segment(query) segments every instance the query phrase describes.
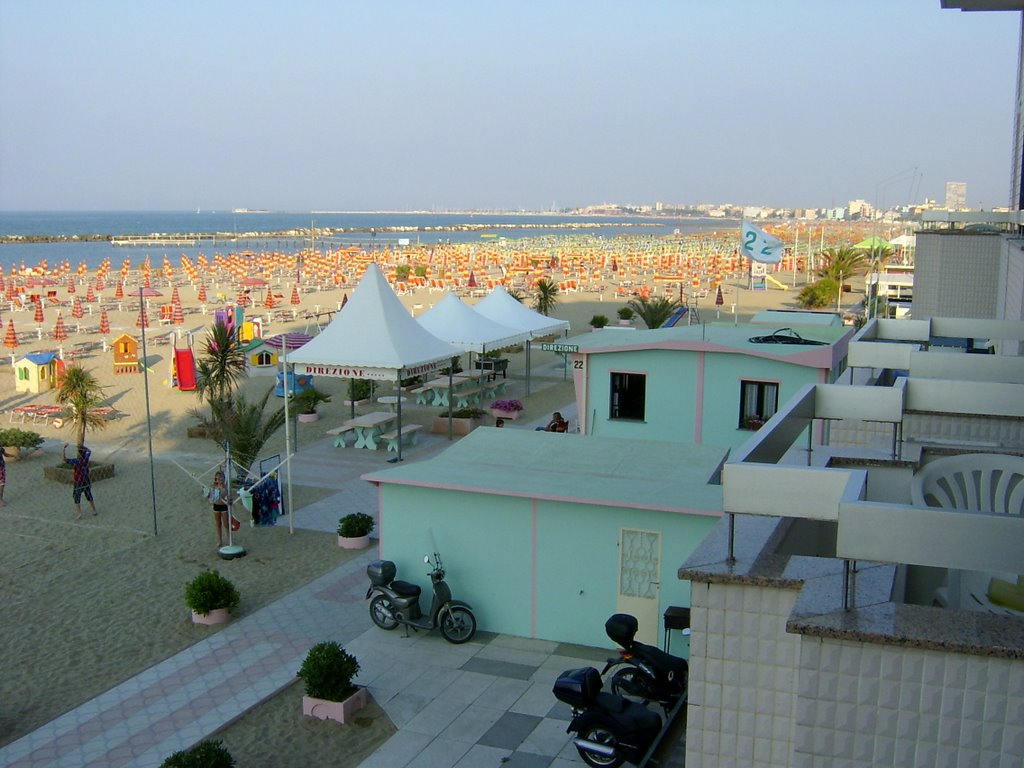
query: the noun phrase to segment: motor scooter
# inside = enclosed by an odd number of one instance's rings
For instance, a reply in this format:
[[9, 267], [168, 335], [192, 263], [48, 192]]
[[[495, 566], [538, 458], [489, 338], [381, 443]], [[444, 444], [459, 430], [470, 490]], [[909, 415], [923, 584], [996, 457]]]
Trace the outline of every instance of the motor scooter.
[[555, 697], [571, 707], [573, 716], [565, 732], [577, 734], [573, 742], [583, 760], [595, 768], [616, 768], [626, 761], [636, 765], [641, 762], [660, 732], [662, 724], [661, 717], [644, 706], [623, 696], [603, 692], [600, 673], [592, 667], [564, 671], [556, 680], [553, 690]]
[[371, 582], [365, 598], [373, 597], [369, 604], [370, 617], [377, 626], [386, 630], [392, 630], [401, 624], [405, 626], [407, 635], [409, 628], [428, 631], [439, 627], [444, 638], [454, 644], [461, 644], [471, 640], [476, 631], [476, 620], [471, 608], [466, 602], [452, 599], [450, 588], [445, 581], [445, 571], [439, 554], [435, 552], [433, 564], [429, 555], [424, 557], [424, 562], [431, 567], [429, 574], [434, 593], [429, 614], [423, 615], [418, 604], [422, 589], [417, 585], [395, 579], [396, 567], [393, 561], [375, 560], [367, 566], [367, 574]]
[[613, 671], [608, 685], [613, 693], [646, 701], [655, 701], [661, 704], [667, 714], [673, 710], [680, 699], [686, 697], [688, 680], [688, 663], [683, 659], [669, 654], [655, 647], [634, 640], [638, 627], [637, 618], [628, 614], [614, 614], [605, 622], [606, 635], [621, 647], [618, 657], [609, 658], [602, 672], [602, 677]]

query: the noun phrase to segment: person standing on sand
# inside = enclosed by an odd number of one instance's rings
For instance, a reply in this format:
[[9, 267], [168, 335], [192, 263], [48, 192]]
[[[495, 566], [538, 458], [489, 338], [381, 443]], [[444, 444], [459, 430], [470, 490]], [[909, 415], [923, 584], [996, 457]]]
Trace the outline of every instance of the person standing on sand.
[[228, 531], [231, 500], [225, 484], [225, 476], [223, 472], [217, 471], [215, 475], [213, 487], [205, 490], [204, 496], [212, 502], [218, 552], [223, 546], [223, 532]]
[[73, 468], [73, 498], [76, 509], [75, 519], [82, 519], [81, 498], [84, 493], [92, 509], [93, 517], [98, 514], [92, 495], [89, 459], [92, 451], [83, 445], [78, 446], [76, 458], [68, 459], [66, 455], [67, 443], [62, 447], [62, 457], [64, 462]]

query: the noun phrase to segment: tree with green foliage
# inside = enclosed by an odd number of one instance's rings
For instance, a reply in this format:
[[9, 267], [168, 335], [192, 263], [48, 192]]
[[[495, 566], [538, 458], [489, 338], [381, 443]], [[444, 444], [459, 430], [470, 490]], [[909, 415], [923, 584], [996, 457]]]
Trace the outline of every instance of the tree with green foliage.
[[79, 449], [85, 445], [86, 429], [102, 430], [108, 425], [107, 417], [95, 412], [105, 401], [104, 389], [92, 373], [77, 365], [73, 365], [65, 369], [59, 383], [56, 395], [57, 402], [68, 407], [70, 414], [64, 423], [72, 427], [76, 434], [76, 444]]
[[196, 364], [196, 393], [213, 408], [215, 402], [228, 401], [240, 384], [248, 376], [245, 355], [234, 333], [224, 324], [217, 322], [213, 327], [204, 344], [202, 353]]
[[647, 298], [639, 297], [630, 301], [628, 305], [649, 329], [658, 328], [681, 306], [677, 300], [664, 297]]
[[266, 409], [269, 398], [273, 391], [271, 386], [258, 401], [249, 402], [242, 393], [233, 393], [228, 400], [218, 400], [213, 406], [212, 424], [216, 427], [216, 438], [217, 442], [225, 441], [230, 447], [233, 461], [247, 471], [255, 460], [265, 444], [285, 423], [284, 407], [281, 406], [267, 414]]
[[837, 293], [840, 287], [837, 281], [831, 278], [823, 278], [811, 284], [804, 286], [796, 297], [796, 301], [800, 307], [807, 309], [817, 309], [835, 306], [837, 299]]
[[868, 259], [863, 251], [847, 246], [827, 249], [820, 254], [821, 264], [817, 271], [817, 275], [821, 278], [828, 278], [838, 282], [845, 280], [865, 272], [869, 264]]
[[545, 316], [549, 316], [554, 309], [558, 301], [559, 288], [557, 283], [543, 277], [535, 283], [535, 287], [533, 301], [533, 308]]

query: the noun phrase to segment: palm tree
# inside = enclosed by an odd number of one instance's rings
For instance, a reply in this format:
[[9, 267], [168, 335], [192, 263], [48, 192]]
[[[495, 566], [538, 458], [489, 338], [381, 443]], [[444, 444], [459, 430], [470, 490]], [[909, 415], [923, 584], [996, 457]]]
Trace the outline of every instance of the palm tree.
[[250, 403], [242, 393], [233, 393], [225, 400], [218, 400], [211, 404], [213, 416], [212, 421], [218, 428], [217, 442], [226, 441], [230, 447], [233, 461], [248, 470], [265, 444], [284, 423], [285, 417], [283, 405], [268, 415], [265, 412], [269, 397], [273, 390], [272, 386], [258, 401]]
[[543, 278], [536, 282], [535, 289], [533, 307], [543, 315], [548, 316], [558, 302], [558, 298], [559, 288], [557, 284], [550, 280]]
[[829, 278], [840, 282], [855, 275], [864, 273], [868, 266], [868, 259], [864, 252], [848, 246], [844, 246], [836, 248], [830, 248], [821, 253], [822, 265], [817, 271], [818, 278]]
[[56, 395], [57, 402], [68, 407], [71, 413], [66, 423], [73, 426], [76, 434], [76, 444], [78, 448], [84, 448], [86, 429], [104, 429], [108, 424], [105, 416], [95, 413], [95, 409], [105, 402], [104, 388], [92, 373], [77, 365], [67, 367], [60, 381]]
[[196, 393], [208, 402], [213, 410], [214, 403], [227, 401], [247, 375], [245, 355], [234, 334], [224, 323], [215, 323], [211, 332], [206, 339], [202, 357], [196, 362]]
[[646, 298], [640, 297], [630, 301], [628, 305], [644, 322], [649, 329], [658, 328], [681, 306], [677, 300], [663, 297]]

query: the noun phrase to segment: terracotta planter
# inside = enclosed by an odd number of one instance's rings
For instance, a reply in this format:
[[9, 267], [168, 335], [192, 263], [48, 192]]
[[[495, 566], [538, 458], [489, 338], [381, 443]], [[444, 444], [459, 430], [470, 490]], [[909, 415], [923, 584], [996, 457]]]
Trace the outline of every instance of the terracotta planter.
[[[479, 419], [456, 418], [452, 418], [452, 429], [453, 435], [464, 436], [480, 425]], [[432, 434], [444, 435], [448, 435], [448, 420], [447, 416], [433, 416], [431, 430]]]
[[627, 327], [632, 325], [632, 320], [628, 320], [620, 319], [618, 321], [618, 325], [621, 326]]
[[226, 623], [230, 620], [230, 611], [226, 608], [212, 609], [209, 613], [205, 614], [198, 613], [192, 609], [192, 622], [195, 624], [208, 625], [216, 625]]
[[299, 413], [297, 417], [299, 422], [306, 423], [315, 422], [319, 420], [321, 416], [315, 412], [313, 413]]
[[523, 411], [504, 411], [492, 408], [491, 413], [496, 419], [499, 418], [507, 420], [516, 420]]
[[336, 702], [303, 695], [303, 712], [305, 716], [315, 717], [322, 720], [328, 719], [345, 724], [351, 721], [355, 713], [367, 705], [367, 696], [365, 688], [358, 688], [355, 693], [343, 702]]
[[5, 461], [18, 462], [21, 458], [21, 448], [18, 446], [8, 446], [4, 448]]
[[363, 549], [369, 546], [370, 542], [370, 536], [368, 535], [357, 537], [346, 537], [339, 535], [338, 538], [338, 546], [347, 549]]

